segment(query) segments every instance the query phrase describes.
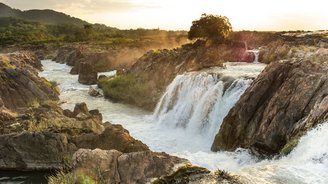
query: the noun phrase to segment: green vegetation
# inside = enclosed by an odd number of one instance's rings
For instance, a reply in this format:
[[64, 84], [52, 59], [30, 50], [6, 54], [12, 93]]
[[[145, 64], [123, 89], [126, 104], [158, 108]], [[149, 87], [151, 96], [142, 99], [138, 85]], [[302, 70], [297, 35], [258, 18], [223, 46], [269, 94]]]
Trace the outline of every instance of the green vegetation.
[[65, 174], [64, 172], [58, 172], [57, 174], [48, 178], [48, 183], [51, 184], [71, 184], [75, 183], [84, 184], [96, 184], [97, 182], [92, 179], [92, 178], [85, 174], [81, 172], [77, 172]]
[[[149, 101], [149, 97], [153, 95], [149, 94], [152, 91], [149, 85], [139, 83], [136, 78], [135, 79], [132, 75], [126, 74], [128, 75], [120, 75], [115, 77], [109, 78], [103, 78], [98, 81], [98, 86], [102, 88], [103, 91], [105, 96], [115, 101], [121, 101], [125, 102], [129, 101], [131, 103], [141, 105], [147, 105], [146, 101]], [[138, 96], [138, 99], [135, 98], [135, 96]]]
[[190, 39], [201, 38], [209, 40], [214, 42], [215, 43], [221, 43], [225, 41], [232, 32], [232, 27], [227, 17], [223, 16], [212, 15], [202, 14], [200, 19], [192, 22], [192, 25], [189, 32], [188, 33], [188, 38]]
[[103, 25], [99, 24], [87, 24], [82, 27], [64, 24], [53, 25], [45, 24], [38, 22], [33, 22], [21, 19], [9, 17], [0, 17], [0, 46], [4, 47], [5, 46], [17, 44], [24, 45], [34, 45], [55, 44], [79, 42], [89, 42], [109, 48], [113, 48], [125, 46], [132, 47], [137, 47], [146, 46], [154, 42], [159, 44], [164, 42], [177, 43], [180, 41], [186, 40], [186, 32], [182, 31], [166, 31], [157, 29], [145, 30], [147, 29], [125, 30], [121, 30]]

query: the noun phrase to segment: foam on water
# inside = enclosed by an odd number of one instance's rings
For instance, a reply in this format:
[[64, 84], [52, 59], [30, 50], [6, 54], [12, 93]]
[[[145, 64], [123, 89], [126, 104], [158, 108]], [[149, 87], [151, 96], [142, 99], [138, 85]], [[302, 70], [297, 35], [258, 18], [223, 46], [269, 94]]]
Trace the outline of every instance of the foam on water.
[[248, 78], [256, 77], [263, 69], [265, 65], [257, 64], [228, 63], [224, 69], [215, 68], [204, 72], [195, 72], [177, 76], [167, 89], [159, 103], [154, 114], [128, 105], [113, 103], [103, 98], [96, 98], [88, 95], [89, 86], [79, 84], [76, 76], [69, 74], [71, 67], [46, 60], [42, 61], [45, 70], [39, 74], [49, 80], [57, 81], [60, 85], [61, 91], [60, 99], [67, 102], [62, 107], [72, 109], [77, 102], [86, 102], [90, 109], [96, 108], [100, 110], [105, 120], [121, 124], [130, 131], [131, 135], [147, 144], [153, 151], [164, 151], [168, 153], [189, 159], [194, 164], [213, 170], [220, 168], [242, 176], [243, 180], [248, 183], [328, 183], [328, 165], [327, 161], [328, 147], [328, 138], [325, 134], [328, 130], [328, 124], [324, 124], [318, 128], [311, 131], [301, 139], [300, 143], [290, 155], [279, 159], [259, 161], [246, 150], [240, 149], [234, 152], [221, 152], [213, 153], [209, 149], [214, 137], [218, 130], [223, 119], [252, 81]]

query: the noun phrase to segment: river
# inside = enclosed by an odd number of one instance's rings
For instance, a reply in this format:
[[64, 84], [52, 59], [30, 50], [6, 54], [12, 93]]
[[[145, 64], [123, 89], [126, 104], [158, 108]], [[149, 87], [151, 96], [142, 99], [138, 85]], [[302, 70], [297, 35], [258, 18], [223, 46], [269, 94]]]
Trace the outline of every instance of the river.
[[[140, 140], [146, 144], [154, 151], [163, 151], [173, 155], [189, 159], [193, 164], [205, 167], [211, 170], [221, 169], [241, 176], [241, 180], [247, 183], [286, 183], [290, 184], [307, 183], [328, 183], [328, 137], [325, 133], [328, 129], [328, 123], [310, 131], [301, 140], [299, 144], [290, 154], [285, 157], [269, 160], [259, 160], [254, 157], [246, 150], [238, 149], [234, 152], [211, 152], [210, 147], [223, 119], [257, 75], [264, 69], [265, 65], [257, 64], [226, 63], [225, 68], [215, 68], [205, 71], [189, 73], [177, 76], [164, 93], [154, 112], [149, 112], [133, 106], [112, 102], [100, 97], [92, 97], [88, 95], [89, 86], [78, 84], [78, 76], [69, 74], [71, 67], [48, 60], [42, 61], [44, 71], [39, 74], [47, 79], [58, 83], [61, 91], [60, 98], [63, 108], [73, 109], [75, 103], [86, 102], [90, 109], [99, 109], [105, 121], [117, 124], [122, 124], [130, 133], [133, 137]], [[114, 71], [101, 74], [114, 75]]]

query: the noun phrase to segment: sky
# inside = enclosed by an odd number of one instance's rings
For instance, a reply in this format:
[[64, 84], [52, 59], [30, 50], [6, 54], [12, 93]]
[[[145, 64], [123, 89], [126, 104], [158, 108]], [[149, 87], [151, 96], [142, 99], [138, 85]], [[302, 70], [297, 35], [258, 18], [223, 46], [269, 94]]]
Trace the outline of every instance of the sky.
[[189, 30], [192, 21], [198, 19], [202, 13], [228, 16], [234, 30], [256, 30], [260, 31], [301, 30], [317, 30], [328, 29], [328, 18], [327, 1], [323, 0], [226, 0], [0, 0], [2, 2], [14, 8], [25, 10], [32, 9], [53, 9], [82, 19], [92, 23], [101, 23], [106, 25], [123, 29], [138, 28], [157, 28], [169, 30]]

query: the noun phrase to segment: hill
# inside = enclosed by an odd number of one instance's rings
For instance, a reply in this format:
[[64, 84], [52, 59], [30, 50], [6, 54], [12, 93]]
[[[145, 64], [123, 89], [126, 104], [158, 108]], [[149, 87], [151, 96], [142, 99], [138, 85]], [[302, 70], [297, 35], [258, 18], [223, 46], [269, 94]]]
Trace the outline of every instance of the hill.
[[80, 19], [73, 17], [70, 16], [66, 14], [52, 10], [47, 10], [49, 9], [43, 10], [36, 10], [38, 9], [23, 11], [16, 9], [14, 9], [2, 3], [0, 3], [0, 17], [11, 17], [18, 18], [35, 22], [39, 22], [41, 23], [53, 25], [64, 24], [68, 24], [77, 26], [81, 27], [89, 23]]

